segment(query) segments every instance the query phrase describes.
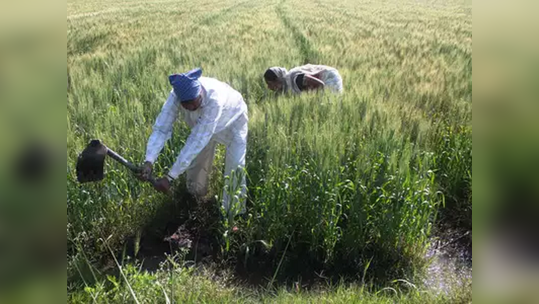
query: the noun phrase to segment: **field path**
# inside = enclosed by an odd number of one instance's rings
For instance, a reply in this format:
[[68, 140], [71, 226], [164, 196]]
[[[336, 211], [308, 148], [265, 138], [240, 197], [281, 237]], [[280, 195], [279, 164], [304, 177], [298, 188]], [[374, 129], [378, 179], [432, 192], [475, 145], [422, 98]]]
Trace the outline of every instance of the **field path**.
[[314, 63], [318, 62], [319, 57], [319, 53], [313, 46], [309, 39], [303, 34], [301, 30], [288, 15], [287, 10], [284, 6], [286, 0], [281, 0], [276, 8], [277, 15], [278, 15], [286, 29], [290, 32], [301, 54], [302, 58], [302, 63], [306, 64], [309, 63]]

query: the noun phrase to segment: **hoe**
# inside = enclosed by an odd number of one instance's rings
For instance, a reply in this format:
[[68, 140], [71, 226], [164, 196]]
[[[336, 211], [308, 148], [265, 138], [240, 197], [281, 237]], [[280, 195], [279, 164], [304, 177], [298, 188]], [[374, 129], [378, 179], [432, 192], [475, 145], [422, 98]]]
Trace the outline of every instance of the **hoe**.
[[[93, 182], [102, 180], [104, 177], [104, 170], [105, 158], [107, 155], [113, 159], [126, 167], [135, 174], [140, 172], [139, 168], [103, 144], [98, 140], [92, 140], [78, 157], [76, 168], [77, 174], [77, 178], [80, 183]], [[148, 181], [153, 184], [155, 184], [155, 180], [152, 176]]]

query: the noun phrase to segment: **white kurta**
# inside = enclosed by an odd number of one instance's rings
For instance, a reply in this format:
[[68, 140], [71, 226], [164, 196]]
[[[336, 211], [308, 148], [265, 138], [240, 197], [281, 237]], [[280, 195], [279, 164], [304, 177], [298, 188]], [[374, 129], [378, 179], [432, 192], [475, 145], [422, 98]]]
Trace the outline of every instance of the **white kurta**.
[[[200, 196], [205, 195], [207, 190], [208, 176], [211, 171], [215, 147], [215, 143], [220, 143], [225, 145], [227, 149], [226, 155], [225, 176], [230, 176], [232, 170], [244, 169], [248, 130], [248, 109], [240, 93], [235, 90], [227, 84], [212, 78], [203, 77], [199, 78], [202, 87], [202, 95], [203, 99], [200, 107], [195, 111], [189, 111], [183, 108], [175, 93], [171, 92], [160, 113], [153, 127], [153, 132], [148, 142], [146, 154], [146, 161], [154, 163], [167, 140], [171, 138], [174, 123], [180, 115], [192, 130], [184, 146], [169, 173], [171, 177], [175, 178], [189, 170], [187, 178], [188, 182], [188, 189], [194, 194]], [[226, 210], [230, 208], [229, 204], [231, 197], [224, 192], [223, 199], [223, 204]], [[241, 192], [244, 196], [246, 191], [244, 175], [240, 182]], [[238, 182], [236, 179], [231, 179], [236, 187]], [[245, 207], [241, 206], [243, 212]]]

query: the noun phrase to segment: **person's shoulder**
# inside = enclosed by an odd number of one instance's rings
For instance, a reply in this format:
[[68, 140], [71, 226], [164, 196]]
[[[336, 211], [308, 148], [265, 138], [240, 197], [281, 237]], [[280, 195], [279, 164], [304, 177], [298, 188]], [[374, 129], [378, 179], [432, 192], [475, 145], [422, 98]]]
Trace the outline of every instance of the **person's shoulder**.
[[302, 71], [303, 67], [304, 66], [297, 66], [299, 67], [295, 67], [289, 70], [287, 74], [288, 75], [299, 72], [300, 71]]
[[335, 70], [335, 68], [327, 65], [317, 64], [307, 64], [301, 67], [305, 70], [306, 70], [315, 72], [327, 70]]
[[322, 71], [336, 71], [338, 70], [334, 67], [325, 65], [318, 65], [319, 68], [318, 69]]
[[206, 76], [202, 76], [197, 79], [200, 81], [214, 80], [216, 78]]
[[214, 79], [216, 78], [207, 77], [203, 76], [198, 79], [198, 81], [204, 86], [206, 84], [211, 83], [218, 80]]
[[200, 77], [199, 80], [200, 81], [202, 85], [207, 84], [216, 84], [216, 85], [220, 84], [224, 85], [228, 85], [227, 83], [223, 81], [216, 78], [210, 77]]
[[220, 89], [219, 88], [221, 87], [220, 83], [217, 79], [208, 77], [200, 77], [199, 80], [203, 88], [205, 96], [205, 102], [206, 106], [211, 106], [209, 107], [218, 106], [219, 104], [219, 93]]
[[228, 84], [215, 78], [207, 77], [200, 77], [199, 80], [202, 86], [208, 91], [218, 91], [223, 89], [223, 87], [228, 86]]
[[232, 91], [239, 92], [233, 88], [230, 84], [224, 81], [219, 80], [215, 78], [210, 78], [206, 77], [201, 83], [207, 91], [215, 91], [220, 93], [229, 92], [229, 93]]
[[217, 79], [209, 77], [201, 77], [198, 79], [202, 86], [204, 88], [208, 95], [212, 95], [214, 91], [215, 91], [219, 84], [219, 82]]

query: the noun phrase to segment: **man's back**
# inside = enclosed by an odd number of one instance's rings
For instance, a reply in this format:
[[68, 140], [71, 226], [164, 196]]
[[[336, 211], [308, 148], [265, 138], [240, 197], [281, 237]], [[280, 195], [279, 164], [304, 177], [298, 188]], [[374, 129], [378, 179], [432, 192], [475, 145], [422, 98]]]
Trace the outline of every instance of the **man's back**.
[[219, 133], [226, 129], [240, 117], [247, 119], [247, 107], [240, 93], [227, 84], [216, 79], [205, 77], [200, 77], [199, 80], [203, 89], [202, 95], [203, 99], [201, 106], [197, 111], [188, 111], [182, 108], [183, 115], [187, 124], [193, 127], [198, 123], [203, 116], [207, 116], [216, 117], [208, 112], [220, 112], [219, 118], [217, 119], [215, 133]]
[[241, 95], [241, 94], [226, 83], [213, 78], [206, 77], [202, 77], [198, 79], [202, 85], [207, 97], [218, 102], [222, 106], [226, 109], [231, 109], [242, 108], [245, 104]]

